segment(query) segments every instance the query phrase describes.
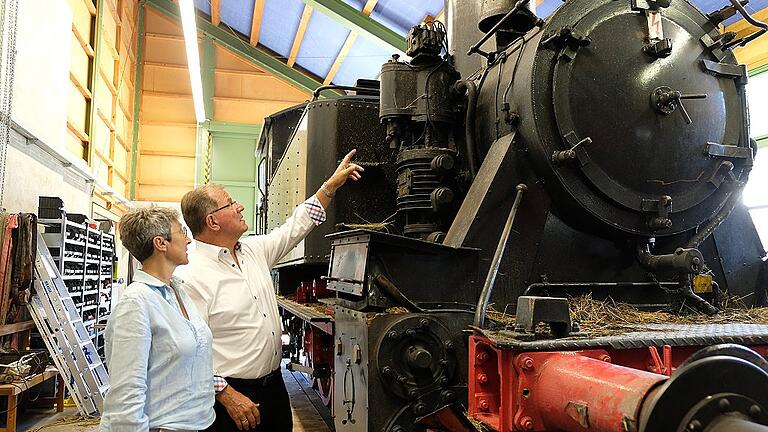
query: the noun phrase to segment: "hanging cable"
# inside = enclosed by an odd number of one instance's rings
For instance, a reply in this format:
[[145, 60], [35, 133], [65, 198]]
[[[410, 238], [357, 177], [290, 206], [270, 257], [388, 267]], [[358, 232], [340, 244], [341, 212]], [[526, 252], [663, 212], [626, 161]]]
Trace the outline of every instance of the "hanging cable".
[[6, 175], [7, 150], [10, 140], [12, 102], [13, 98], [16, 52], [16, 44], [18, 9], [19, 0], [6, 0], [3, 4], [0, 22], [0, 50], [0, 79], [2, 83], [0, 90], [0, 209], [4, 203], [4, 192]]

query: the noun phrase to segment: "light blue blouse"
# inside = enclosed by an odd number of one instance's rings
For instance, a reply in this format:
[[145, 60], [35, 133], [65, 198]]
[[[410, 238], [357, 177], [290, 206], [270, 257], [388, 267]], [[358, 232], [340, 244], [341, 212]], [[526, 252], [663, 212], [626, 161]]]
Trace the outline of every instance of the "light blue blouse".
[[161, 281], [142, 271], [137, 271], [133, 282], [125, 289], [109, 319], [105, 334], [105, 351], [110, 383], [110, 388], [105, 399], [100, 431], [127, 432], [146, 431], [151, 428], [166, 428], [180, 430], [201, 430], [211, 425], [215, 419], [212, 359], [212, 338], [210, 330], [198, 314], [196, 308], [183, 289], [183, 281], [173, 277], [170, 284], [176, 288], [189, 316], [189, 321], [184, 318], [173, 291]]

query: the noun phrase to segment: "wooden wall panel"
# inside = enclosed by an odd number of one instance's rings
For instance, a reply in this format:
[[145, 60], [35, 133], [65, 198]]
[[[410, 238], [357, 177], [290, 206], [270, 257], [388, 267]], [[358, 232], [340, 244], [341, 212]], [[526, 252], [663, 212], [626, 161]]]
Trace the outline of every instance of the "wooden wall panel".
[[115, 169], [125, 176], [128, 171], [129, 155], [128, 151], [120, 145], [116, 145], [114, 149], [113, 156], [113, 165]]
[[168, 63], [186, 65], [186, 53], [183, 38], [169, 39], [165, 36], [161, 37], [154, 35], [148, 34], [145, 46], [144, 61], [152, 63], [154, 62], [161, 63]]
[[268, 115], [292, 106], [298, 102], [280, 102], [253, 100], [241, 99], [242, 100], [230, 99], [214, 98], [215, 119], [218, 121], [239, 123], [258, 124], [263, 124], [263, 119]]
[[183, 194], [192, 188], [194, 182], [196, 123], [186, 62], [186, 55], [181, 26], [148, 7], [145, 24], [146, 32], [143, 74], [139, 144], [138, 178], [137, 199], [149, 201], [178, 202]]
[[[195, 155], [197, 131], [181, 26], [148, 7], [146, 17], [146, 36], [142, 87], [139, 172], [137, 199], [150, 201], [177, 202], [193, 186], [195, 171]], [[270, 76], [251, 63], [215, 44], [215, 61], [213, 107], [213, 121], [252, 124], [262, 124], [265, 116], [306, 100], [309, 95], [274, 77]]]
[[132, 79], [132, 74], [130, 73], [130, 69], [135, 68], [135, 64], [131, 63], [128, 67], [129, 69], [124, 74], [125, 79], [121, 88], [118, 102], [123, 114], [129, 119], [131, 119], [133, 114], [133, 93], [134, 85]]
[[164, 63], [160, 64], [149, 64], [145, 65], [142, 87], [143, 91], [183, 94], [191, 95], [191, 86], [188, 72], [185, 65], [181, 67], [171, 66], [166, 66], [167, 64]]
[[100, 155], [96, 155], [92, 161], [91, 168], [94, 176], [105, 183], [108, 182], [109, 172], [109, 166], [108, 162], [103, 159]]
[[83, 49], [77, 37], [73, 34], [71, 38], [70, 65], [70, 73], [74, 75], [81, 84], [86, 88], [88, 84], [89, 70], [89, 62], [90, 58]]
[[195, 152], [196, 134], [196, 129], [194, 125], [185, 126], [183, 125], [144, 125], [141, 132], [143, 141], [142, 153], [151, 154], [174, 154], [194, 156]]
[[190, 96], [186, 98], [175, 96], [164, 96], [160, 95], [144, 94], [142, 98], [142, 123], [180, 123], [194, 125], [196, 121], [194, 111], [193, 102]]
[[215, 52], [217, 64], [217, 68], [221, 70], [241, 71], [246, 72], [260, 73], [264, 75], [267, 75], [256, 66], [246, 61], [239, 56], [220, 46], [215, 46]]
[[283, 101], [302, 101], [307, 99], [307, 94], [291, 86], [284, 83], [277, 78], [270, 76], [261, 74], [239, 73], [228, 71], [216, 71], [215, 76], [215, 95], [222, 97]]
[[112, 180], [113, 184], [112, 186], [116, 191], [124, 196], [126, 196], [129, 194], [128, 183], [127, 181], [117, 176], [113, 176]]
[[156, 33], [170, 35], [181, 36], [183, 39], [183, 31], [181, 25], [172, 19], [162, 14], [151, 8], [148, 8], [147, 11], [145, 23], [145, 29], [148, 34]]
[[735, 54], [739, 62], [747, 65], [750, 70], [756, 69], [767, 64], [768, 64], [768, 36], [763, 36], [763, 37], [752, 42], [745, 47], [736, 49]]
[[91, 23], [92, 15], [87, 6], [85, 1], [81, 0], [67, 0], [73, 15], [73, 26], [84, 38], [88, 39], [91, 32]]
[[139, 201], [166, 202], [180, 202], [182, 196], [187, 192], [193, 188], [192, 185], [188, 186], [156, 185], [142, 185], [138, 192], [136, 199]]
[[150, 185], [186, 186], [191, 187], [193, 183], [194, 173], [195, 169], [193, 157], [169, 156], [143, 155], [139, 179], [140, 183]]
[[68, 129], [67, 132], [64, 144], [65, 149], [71, 154], [77, 158], [86, 159], [85, 150], [82, 144], [82, 142], [79, 137], [75, 136], [72, 131]]
[[108, 161], [110, 153], [110, 148], [111, 132], [101, 119], [98, 119], [95, 124], [93, 133], [92, 142], [95, 151]]
[[85, 135], [86, 115], [86, 111], [87, 105], [85, 100], [80, 92], [74, 84], [70, 83], [68, 98], [68, 120], [81, 132]]

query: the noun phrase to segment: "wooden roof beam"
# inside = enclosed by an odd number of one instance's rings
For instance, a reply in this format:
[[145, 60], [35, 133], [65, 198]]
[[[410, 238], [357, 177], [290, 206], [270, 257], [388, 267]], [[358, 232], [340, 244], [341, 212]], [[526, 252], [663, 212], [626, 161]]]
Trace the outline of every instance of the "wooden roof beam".
[[[760, 29], [749, 23], [744, 19], [737, 22], [726, 27], [724, 31], [732, 31], [737, 33], [736, 38], [734, 39], [739, 39], [749, 35], [759, 30]], [[757, 12], [751, 14], [754, 18], [760, 21], [764, 22], [768, 21], [768, 7]]]
[[[350, 31], [336, 58], [324, 80], [323, 84], [326, 85], [331, 84], [336, 75], [337, 74], [347, 55], [357, 38], [357, 33], [354, 31]], [[363, 15], [370, 16], [379, 0], [368, 0], [362, 10]]]
[[[319, 80], [297, 69], [290, 68], [284, 63], [268, 53], [254, 47], [231, 32], [215, 26], [204, 18], [197, 15], [197, 30], [213, 38], [216, 43], [234, 53], [253, 63], [258, 68], [279, 78], [300, 89], [311, 93], [321, 84]], [[180, 18], [178, 5], [168, 0], [146, 0], [146, 4], [158, 11], [180, 22]]]
[[301, 0], [306, 4], [311, 6], [316, 10], [328, 16], [336, 21], [344, 27], [361, 35], [365, 35], [371, 38], [371, 40], [378, 43], [387, 49], [402, 52], [406, 51], [406, 42], [404, 37], [389, 28], [383, 24], [365, 15], [354, 7], [341, 0]]
[[300, 50], [312, 13], [312, 7], [307, 4], [305, 4], [303, 12], [295, 35], [294, 40], [289, 56], [287, 60], [287, 65], [292, 68], [296, 62], [296, 59]]
[[370, 16], [378, 2], [378, 0], [368, 0], [364, 6], [362, 10], [362, 13], [366, 16]]
[[250, 37], [250, 45], [257, 46], [259, 39], [261, 26], [264, 12], [265, 0], [254, 0], [254, 8], [252, 17], [252, 21]]
[[211, 0], [211, 21], [214, 26], [219, 26], [221, 22], [221, 0]]

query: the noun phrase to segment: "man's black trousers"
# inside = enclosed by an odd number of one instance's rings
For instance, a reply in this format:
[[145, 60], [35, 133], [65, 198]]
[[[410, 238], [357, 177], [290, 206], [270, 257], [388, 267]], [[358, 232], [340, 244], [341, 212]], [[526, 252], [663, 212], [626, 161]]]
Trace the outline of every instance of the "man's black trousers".
[[[226, 378], [228, 385], [258, 404], [261, 417], [261, 425], [249, 431], [264, 432], [292, 432], [292, 415], [290, 401], [280, 368], [279, 368], [263, 378], [253, 379]], [[205, 431], [214, 432], [226, 432], [239, 430], [223, 405], [216, 401], [214, 406], [216, 417], [215, 422]]]

